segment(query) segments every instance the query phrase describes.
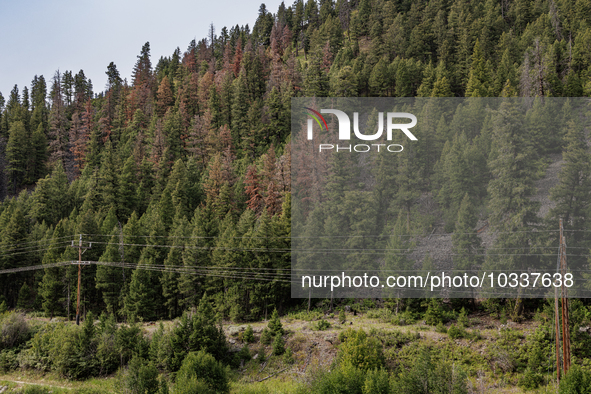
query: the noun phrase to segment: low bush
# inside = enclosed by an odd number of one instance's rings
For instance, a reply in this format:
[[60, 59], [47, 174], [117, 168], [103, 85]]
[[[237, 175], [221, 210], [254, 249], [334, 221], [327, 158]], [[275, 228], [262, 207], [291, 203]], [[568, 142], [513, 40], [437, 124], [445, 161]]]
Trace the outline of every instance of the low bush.
[[392, 386], [392, 392], [398, 394], [406, 394], [429, 393], [433, 392], [451, 394], [468, 394], [466, 374], [452, 362], [434, 358], [429, 348], [422, 347], [418, 355], [411, 365], [410, 369], [400, 373], [393, 379]]
[[22, 314], [15, 312], [8, 312], [0, 315], [0, 350], [14, 348], [24, 343], [30, 339], [32, 331], [29, 325]]
[[566, 375], [561, 379], [559, 387], [559, 394], [591, 394], [591, 371], [584, 369], [578, 365], [573, 365]]
[[114, 319], [102, 316], [99, 324], [95, 326], [92, 315], [89, 313], [82, 325], [78, 326], [71, 323], [52, 323], [42, 326], [29, 342], [29, 348], [18, 354], [19, 367], [26, 368], [32, 368], [44, 371], [52, 370], [69, 379], [79, 380], [95, 376], [103, 376], [115, 372], [121, 365], [125, 365], [129, 359], [135, 355], [147, 358], [147, 342], [140, 330], [132, 327], [128, 328], [124, 327], [117, 329]]
[[354, 367], [363, 370], [378, 369], [384, 367], [385, 360], [382, 343], [376, 338], [370, 337], [362, 330], [357, 331], [350, 329], [339, 334], [339, 340], [342, 342], [339, 348], [337, 356], [339, 363], [349, 363]]
[[288, 316], [289, 319], [294, 319], [306, 321], [314, 321], [319, 319], [323, 316], [323, 312], [315, 310], [311, 310], [313, 311], [302, 311], [290, 313]]
[[313, 330], [320, 331], [324, 331], [330, 328], [331, 326], [331, 324], [327, 321], [323, 319], [313, 324]]
[[384, 322], [390, 322], [395, 315], [390, 309], [386, 308], [378, 308], [380, 309], [375, 309], [367, 311], [366, 316], [366, 317], [374, 319], [378, 319]]
[[447, 331], [448, 335], [453, 339], [459, 339], [468, 337], [468, 334], [462, 325], [458, 325], [452, 324], [448, 330]]
[[123, 373], [121, 385], [125, 394], [156, 394], [160, 391], [160, 387], [158, 379], [158, 371], [153, 363], [147, 361], [135, 355], [129, 363], [127, 370]]
[[438, 323], [436, 327], [435, 326], [435, 331], [439, 333], [446, 334], [448, 333], [448, 331], [447, 327], [444, 326], [442, 322]]
[[14, 350], [5, 349], [5, 350], [0, 351], [0, 372], [6, 373], [15, 369], [19, 366], [17, 355]]
[[362, 390], [365, 382], [365, 371], [357, 368], [348, 362], [343, 362], [330, 371], [317, 371], [311, 382], [310, 387], [301, 390], [301, 393], [328, 394], [338, 393], [341, 394], [364, 394]]
[[421, 338], [419, 333], [404, 332], [395, 330], [386, 330], [371, 328], [369, 334], [369, 336], [377, 338], [382, 343], [384, 347], [400, 347], [404, 345], [417, 340]]
[[190, 352], [183, 362], [176, 376], [175, 394], [212, 393], [229, 393], [229, 381], [226, 370], [222, 364], [211, 355], [201, 349], [199, 352]]
[[518, 382], [518, 386], [524, 390], [534, 390], [538, 388], [543, 382], [543, 375], [535, 372], [528, 368], [521, 377]]

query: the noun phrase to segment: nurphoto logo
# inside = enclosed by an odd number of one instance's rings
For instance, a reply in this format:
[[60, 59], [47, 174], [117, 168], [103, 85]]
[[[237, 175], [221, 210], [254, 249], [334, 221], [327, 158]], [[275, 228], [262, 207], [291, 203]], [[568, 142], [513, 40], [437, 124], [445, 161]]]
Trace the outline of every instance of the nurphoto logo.
[[[385, 117], [383, 112], [378, 112], [378, 127], [376, 132], [372, 134], [365, 134], [360, 131], [359, 126], [359, 112], [353, 112], [353, 131], [357, 139], [364, 141], [376, 141], [382, 137], [384, 129], [384, 123], [386, 123], [386, 140], [392, 141], [394, 130], [400, 130], [412, 141], [417, 141], [417, 139], [409, 129], [417, 125], [417, 117], [411, 113], [399, 112], [388, 112]], [[326, 121], [322, 114], [332, 114], [336, 116], [338, 123], [338, 138], [342, 141], [347, 141], [351, 140], [351, 121], [349, 116], [343, 111], [335, 109], [321, 109], [320, 112], [308, 107], [305, 107], [309, 112], [310, 117], [307, 123], [307, 136], [308, 140], [313, 140], [313, 130], [314, 120], [322, 131], [323, 127], [328, 132], [328, 126]], [[399, 144], [362, 144], [342, 146], [331, 144], [319, 144], [319, 151], [336, 149], [336, 151], [361, 152], [368, 152], [374, 147], [379, 152], [381, 148], [389, 152], [402, 152], [403, 146]], [[402, 119], [410, 119], [410, 123], [394, 123], [394, 119]]]

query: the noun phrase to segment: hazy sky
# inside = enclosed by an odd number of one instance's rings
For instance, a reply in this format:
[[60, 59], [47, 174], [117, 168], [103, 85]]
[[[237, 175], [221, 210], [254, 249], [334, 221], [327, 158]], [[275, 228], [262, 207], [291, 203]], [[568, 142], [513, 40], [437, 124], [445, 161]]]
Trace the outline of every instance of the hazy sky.
[[152, 63], [154, 67], [161, 56], [170, 56], [177, 46], [184, 52], [193, 38], [199, 40], [207, 36], [209, 24], [213, 22], [218, 35], [222, 27], [249, 24], [251, 30], [257, 17], [260, 4], [264, 2], [269, 10], [275, 14], [282, 0], [248, 0], [244, 1], [228, 0], [171, 0], [167, 1], [145, 0], [103, 0], [99, 1], [77, 0], [0, 0], [0, 91], [6, 99], [14, 85], [18, 84], [20, 93], [25, 85], [29, 87], [34, 75], [43, 75], [48, 83], [57, 69], [61, 71], [70, 70], [75, 74], [81, 69], [92, 81], [95, 92], [103, 91], [106, 83], [105, 71], [111, 60], [115, 63], [122, 77], [130, 79], [132, 69], [144, 43], [150, 41]]

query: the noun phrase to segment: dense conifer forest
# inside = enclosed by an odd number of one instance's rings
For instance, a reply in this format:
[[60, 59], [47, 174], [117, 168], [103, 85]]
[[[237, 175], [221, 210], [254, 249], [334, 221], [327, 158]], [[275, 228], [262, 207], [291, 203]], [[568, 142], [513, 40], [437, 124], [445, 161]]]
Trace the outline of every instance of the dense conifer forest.
[[[64, 354], [42, 347], [50, 338], [70, 335], [45, 328], [33, 346], [52, 360], [29, 366], [56, 370], [72, 379], [108, 374], [127, 364], [144, 374], [183, 371], [184, 364], [207, 365], [228, 361], [223, 333], [212, 321], [252, 322], [308, 306], [308, 300], [290, 299], [292, 197], [291, 166], [302, 165], [303, 158], [291, 155], [290, 108], [292, 97], [531, 97], [520, 131], [498, 131], [482, 108], [462, 108], [471, 125], [453, 124], [453, 114], [442, 120], [450, 124], [410, 155], [400, 157], [397, 168], [381, 175], [397, 192], [373, 196], [380, 205], [375, 220], [380, 233], [401, 235], [381, 247], [413, 250], [413, 237], [426, 236], [436, 226], [452, 237], [458, 267], [502, 264], [497, 256], [483, 255], [481, 241], [475, 234], [478, 221], [509, 235], [496, 238], [495, 248], [527, 247], [528, 253], [557, 243], [556, 234], [536, 230], [556, 229], [558, 218], [563, 218], [570, 246], [580, 251], [572, 260], [586, 268], [591, 241], [591, 157], [586, 119], [567, 103], [561, 110], [565, 118], [553, 119], [541, 97], [591, 97], [591, 0], [438, 0], [422, 1], [373, 0], [298, 0], [273, 12], [262, 3], [254, 26], [210, 27], [208, 36], [157, 60], [151, 58], [148, 41], [138, 53], [131, 80], [122, 79], [116, 64], [107, 64], [108, 86], [96, 87], [81, 71], [57, 70], [53, 76], [33, 76], [30, 86], [16, 86], [0, 98], [0, 268], [0, 309], [16, 309], [72, 320], [76, 313], [79, 246], [84, 248], [82, 273], [81, 314], [101, 317], [99, 327], [85, 322], [71, 351], [89, 362], [75, 369]], [[385, 300], [393, 311], [419, 315], [464, 308], [524, 319], [546, 305], [544, 300], [526, 299], [453, 300], [411, 300]], [[181, 318], [173, 332], [158, 331], [151, 343], [165, 336], [172, 344], [167, 354], [137, 334], [134, 323]], [[535, 199], [537, 181], [544, 177], [549, 164], [562, 158], [557, 184], [550, 190], [552, 208], [541, 216]], [[338, 169], [347, 164], [335, 160], [327, 165], [328, 184], [342, 181]], [[310, 208], [296, 213], [311, 230], [321, 218]], [[116, 353], [101, 352], [99, 337], [121, 341]], [[584, 312], [579, 322], [588, 321], [591, 311], [584, 299], [575, 303]], [[374, 341], [350, 331], [348, 335], [371, 349]], [[391, 255], [390, 263], [413, 267], [405, 256]], [[314, 305], [334, 306], [345, 300], [313, 300]], [[187, 368], [178, 378], [200, 384]], [[590, 350], [574, 345], [577, 358], [586, 358]], [[427, 253], [421, 261], [423, 269], [434, 263]], [[427, 199], [434, 203], [428, 211], [419, 203]], [[380, 360], [365, 369], [383, 366]], [[117, 322], [132, 324], [117, 329]], [[439, 373], [447, 376], [447, 363]], [[42, 265], [44, 269], [20, 270]]]

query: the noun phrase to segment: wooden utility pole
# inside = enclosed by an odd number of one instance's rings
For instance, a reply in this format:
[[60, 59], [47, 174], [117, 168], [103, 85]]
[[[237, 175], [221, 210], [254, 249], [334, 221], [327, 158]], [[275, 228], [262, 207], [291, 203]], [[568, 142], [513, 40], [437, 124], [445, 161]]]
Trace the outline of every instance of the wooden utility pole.
[[74, 241], [72, 241], [71, 247], [77, 248], [79, 252], [78, 265], [78, 273], [77, 296], [76, 319], [76, 324], [79, 325], [80, 321], [80, 306], [81, 284], [81, 267], [82, 263], [81, 258], [83, 252], [82, 248], [85, 251], [91, 247], [90, 243], [88, 247], [82, 247], [82, 236], [80, 233], [79, 237], [79, 241], [78, 246], [74, 245]]
[[562, 321], [563, 347], [563, 369], [565, 374], [570, 368], [570, 343], [569, 320], [567, 289], [564, 283], [564, 279], [567, 272], [566, 259], [566, 241], [563, 232], [563, 223], [561, 218], [560, 221], [560, 239], [561, 245], [560, 252], [561, 290]]
[[556, 360], [557, 378], [557, 382], [561, 381], [560, 380], [560, 370], [561, 372], [560, 363], [560, 332], [559, 321], [560, 319], [558, 311], [558, 290], [555, 286], [555, 332], [556, 354]]
[[[557, 381], [560, 381], [561, 374], [560, 351], [560, 331], [562, 328], [562, 370], [565, 375], [570, 368], [570, 343], [569, 320], [567, 289], [564, 283], [564, 279], [567, 272], [566, 253], [566, 241], [564, 236], [563, 223], [562, 218], [559, 221], [560, 230], [559, 247], [559, 253], [557, 265], [557, 273], [560, 273], [561, 283], [561, 317], [558, 311], [559, 307], [558, 300], [558, 287], [555, 286], [555, 315], [556, 345], [556, 355]], [[561, 326], [558, 325], [561, 319]]]

